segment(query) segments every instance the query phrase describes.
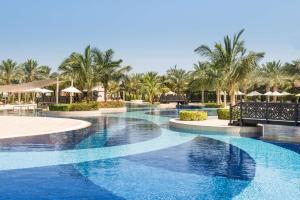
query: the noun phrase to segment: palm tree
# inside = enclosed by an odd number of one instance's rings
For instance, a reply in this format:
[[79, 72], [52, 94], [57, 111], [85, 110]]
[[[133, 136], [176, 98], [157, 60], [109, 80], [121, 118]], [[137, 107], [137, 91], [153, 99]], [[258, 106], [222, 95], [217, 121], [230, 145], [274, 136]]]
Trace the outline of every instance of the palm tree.
[[17, 79], [17, 77], [19, 69], [17, 63], [10, 59], [6, 59], [8, 60], [3, 60], [0, 65], [0, 78], [1, 82], [2, 82], [7, 85], [11, 84], [11, 83]]
[[283, 69], [286, 73], [288, 75], [294, 79], [299, 79], [300, 77], [300, 59], [293, 61], [291, 63], [287, 63], [282, 67], [285, 69]]
[[226, 87], [229, 92], [231, 104], [235, 105], [235, 93], [238, 83], [246, 77], [250, 72], [254, 70], [257, 65], [258, 61], [264, 56], [264, 53], [247, 52], [246, 48], [244, 46], [244, 41], [239, 39], [244, 31], [242, 29], [239, 33], [234, 35], [233, 40], [231, 40], [229, 36], [224, 36], [224, 44], [218, 42], [211, 48], [205, 45], [199, 47], [194, 51], [209, 59], [210, 62], [220, 70], [223, 71], [224, 79], [224, 83]]
[[49, 77], [51, 69], [47, 66], [39, 66], [37, 61], [32, 59], [28, 59], [25, 63], [22, 64], [23, 77], [25, 82], [30, 82], [36, 80], [41, 80]]
[[189, 84], [189, 88], [193, 91], [199, 91], [200, 88], [201, 92], [201, 102], [204, 103], [204, 94], [205, 90], [207, 90], [213, 88], [212, 80], [212, 76], [208, 76], [210, 67], [211, 67], [209, 62], [199, 62], [196, 64], [194, 64], [194, 69], [192, 73], [192, 79]]
[[174, 92], [179, 95], [180, 95], [184, 94], [187, 89], [189, 78], [189, 73], [182, 69], [178, 69], [176, 65], [174, 66], [176, 67], [168, 69], [167, 72], [167, 77], [166, 83], [170, 90]]
[[[271, 88], [273, 88], [273, 91], [277, 91], [280, 86], [284, 84], [287, 79], [284, 69], [280, 61], [271, 61], [273, 62], [268, 62], [262, 65], [261, 72], [261, 78], [265, 84], [266, 85], [266, 89], [267, 93]], [[274, 97], [273, 100], [276, 101], [276, 97]]]
[[113, 97], [116, 93], [117, 95], [118, 99], [120, 96], [120, 92], [119, 94], [120, 90], [120, 84], [119, 86], [118, 82], [114, 81], [110, 81], [108, 84], [108, 94], [109, 94], [111, 99], [113, 99]]
[[70, 80], [70, 79], [73, 80], [80, 89], [87, 89], [88, 93], [88, 101], [91, 97], [92, 93], [92, 89], [95, 85], [97, 81], [96, 80], [96, 72], [95, 67], [93, 63], [92, 51], [90, 46], [87, 46], [83, 54], [78, 53], [74, 52], [67, 58], [63, 61], [63, 62], [59, 67], [59, 72], [60, 70], [62, 76]]
[[129, 66], [122, 67], [121, 65], [122, 61], [121, 59], [117, 60], [113, 60], [113, 55], [114, 53], [112, 49], [106, 50], [108, 51], [102, 52], [97, 49], [93, 49], [93, 56], [96, 69], [97, 73], [97, 80], [99, 80], [102, 84], [104, 88], [104, 98], [106, 102], [107, 100], [108, 83], [111, 81], [120, 81], [126, 77], [126, 73], [131, 70], [131, 67]]
[[149, 102], [152, 104], [153, 104], [156, 96], [160, 94], [161, 79], [160, 78], [157, 72], [155, 72], [149, 71], [151, 72], [147, 72], [144, 76], [143, 85], [143, 87], [148, 97]]
[[142, 80], [143, 82], [143, 74], [139, 73], [133, 73], [135, 74], [131, 74], [125, 82], [126, 91], [130, 92], [129, 93], [130, 98], [131, 98], [131, 94], [133, 95], [133, 99], [140, 99], [141, 93], [142, 92], [141, 89], [143, 85]]

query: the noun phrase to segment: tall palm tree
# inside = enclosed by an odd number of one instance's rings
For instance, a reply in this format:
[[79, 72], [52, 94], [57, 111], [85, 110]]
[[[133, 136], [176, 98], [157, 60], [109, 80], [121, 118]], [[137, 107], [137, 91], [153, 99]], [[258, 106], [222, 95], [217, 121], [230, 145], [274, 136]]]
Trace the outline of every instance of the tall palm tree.
[[180, 95], [184, 94], [187, 89], [189, 78], [189, 73], [182, 69], [178, 69], [176, 65], [174, 66], [176, 67], [168, 69], [167, 72], [167, 77], [166, 83], [170, 90]]
[[25, 63], [22, 64], [22, 68], [24, 80], [26, 82], [30, 82], [36, 80], [41, 80], [49, 77], [51, 69], [47, 66], [39, 66], [37, 61], [32, 59], [30, 59], [25, 62]]
[[87, 46], [85, 49], [83, 54], [78, 53], [74, 52], [67, 58], [63, 61], [63, 63], [59, 66], [59, 70], [61, 73], [61, 75], [68, 79], [72, 79], [80, 89], [87, 89], [88, 93], [88, 99], [90, 99], [92, 94], [92, 89], [95, 85], [97, 81], [96, 80], [96, 72], [95, 67], [93, 63], [92, 51], [90, 46]]
[[156, 96], [160, 94], [160, 89], [159, 89], [161, 85], [161, 80], [157, 72], [155, 72], [149, 71], [151, 72], [147, 72], [144, 76], [143, 85], [143, 87], [148, 97], [149, 102], [152, 104], [153, 104]]
[[235, 105], [235, 93], [238, 83], [248, 75], [251, 71], [255, 69], [259, 60], [264, 57], [264, 53], [247, 52], [246, 48], [244, 46], [244, 41], [239, 39], [244, 31], [242, 29], [239, 33], [234, 35], [232, 40], [228, 35], [224, 37], [224, 44], [218, 42], [211, 48], [205, 45], [199, 47], [194, 51], [209, 59], [209, 61], [213, 63], [214, 66], [217, 66], [218, 70], [223, 71], [224, 78], [224, 82], [228, 91], [229, 91], [230, 99], [231, 104]]
[[[261, 76], [260, 76], [262, 80], [266, 86], [266, 91], [270, 91], [271, 88], [273, 88], [273, 91], [277, 91], [280, 86], [284, 84], [287, 80], [287, 76], [286, 75], [283, 67], [280, 61], [271, 61], [273, 62], [268, 62], [262, 65], [261, 72]], [[276, 101], [276, 97], [274, 97], [273, 100]]]
[[108, 51], [102, 52], [96, 48], [94, 49], [93, 50], [93, 56], [96, 69], [97, 73], [97, 77], [96, 77], [102, 84], [104, 88], [104, 98], [106, 102], [107, 100], [108, 83], [111, 81], [120, 81], [126, 77], [126, 73], [131, 70], [131, 66], [126, 66], [122, 67], [121, 65], [122, 61], [121, 59], [117, 60], [113, 60], [113, 55], [114, 53], [112, 49], [106, 50]]
[[189, 88], [193, 91], [199, 91], [200, 88], [201, 92], [201, 102], [204, 103], [204, 94], [205, 90], [211, 89], [217, 84], [214, 84], [215, 79], [211, 79], [213, 78], [213, 76], [209, 76], [209, 72], [210, 68], [211, 67], [209, 62], [199, 62], [196, 64], [194, 64], [194, 69], [192, 73], [192, 79], [189, 84]]
[[0, 78], [1, 82], [7, 85], [11, 84], [11, 83], [17, 79], [17, 77], [19, 69], [17, 63], [10, 59], [6, 59], [8, 60], [3, 60], [0, 65]]

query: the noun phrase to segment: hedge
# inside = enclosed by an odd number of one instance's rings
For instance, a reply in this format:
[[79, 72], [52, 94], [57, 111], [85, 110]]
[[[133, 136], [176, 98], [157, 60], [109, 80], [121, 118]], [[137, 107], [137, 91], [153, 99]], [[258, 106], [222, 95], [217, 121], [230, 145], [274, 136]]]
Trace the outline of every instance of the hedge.
[[213, 103], [205, 103], [205, 107], [208, 108], [222, 108], [223, 106], [223, 105], [212, 102]]
[[221, 108], [217, 109], [217, 111], [218, 119], [227, 120], [231, 119], [230, 118], [230, 110], [228, 109]]
[[124, 107], [124, 102], [120, 101], [109, 101], [105, 102], [98, 102], [99, 109], [100, 108], [117, 108]]
[[88, 102], [90, 103], [84, 102], [80, 102], [82, 103], [74, 103], [70, 105], [69, 111], [90, 111], [97, 110], [99, 109], [98, 102]]
[[54, 105], [49, 105], [49, 110], [52, 111], [69, 111], [70, 105], [71, 104], [52, 104]]
[[124, 103], [121, 101], [110, 101], [106, 102], [88, 102], [90, 103], [84, 102], [69, 104], [59, 104], [49, 105], [49, 110], [52, 111], [90, 111], [97, 110], [101, 108], [115, 108], [124, 107]]
[[179, 115], [180, 119], [180, 120], [185, 121], [200, 121], [207, 120], [207, 112], [203, 111], [189, 111], [183, 110], [185, 111], [180, 111]]

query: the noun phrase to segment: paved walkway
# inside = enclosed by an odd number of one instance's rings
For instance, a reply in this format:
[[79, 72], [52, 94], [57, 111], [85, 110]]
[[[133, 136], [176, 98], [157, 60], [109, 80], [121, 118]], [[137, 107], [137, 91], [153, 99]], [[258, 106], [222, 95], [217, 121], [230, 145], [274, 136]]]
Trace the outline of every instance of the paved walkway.
[[0, 116], [0, 139], [15, 137], [29, 136], [47, 134], [62, 132], [70, 131], [85, 128], [91, 125], [90, 123], [82, 120], [69, 119], [65, 118], [61, 118], [39, 117], [29, 117], [7, 116]]

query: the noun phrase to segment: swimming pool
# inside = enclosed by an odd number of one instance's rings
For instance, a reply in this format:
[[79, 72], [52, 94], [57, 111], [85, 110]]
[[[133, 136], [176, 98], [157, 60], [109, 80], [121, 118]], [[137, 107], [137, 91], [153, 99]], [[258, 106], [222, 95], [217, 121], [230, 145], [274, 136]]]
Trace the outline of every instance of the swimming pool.
[[169, 116], [145, 109], [138, 109], [122, 114], [111, 114], [106, 116], [86, 119], [94, 124], [91, 128], [83, 130], [49, 135], [0, 140], [0, 195], [0, 199], [162, 199], [300, 199], [300, 155], [296, 151], [256, 139], [221, 135], [212, 133], [191, 133], [168, 129]]

